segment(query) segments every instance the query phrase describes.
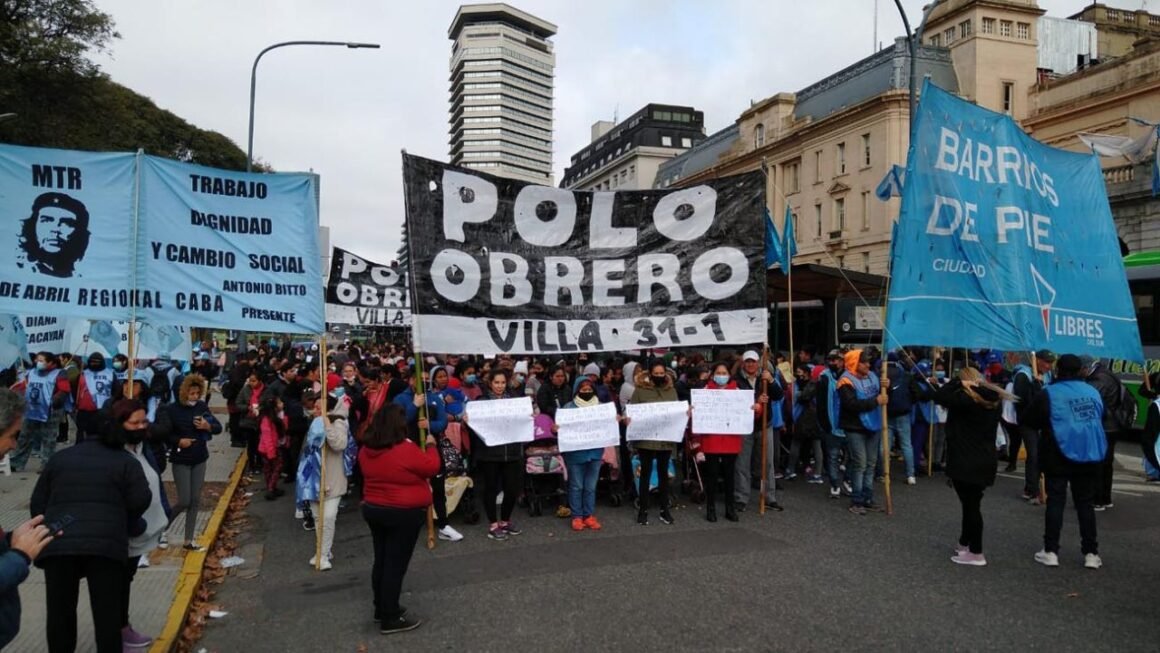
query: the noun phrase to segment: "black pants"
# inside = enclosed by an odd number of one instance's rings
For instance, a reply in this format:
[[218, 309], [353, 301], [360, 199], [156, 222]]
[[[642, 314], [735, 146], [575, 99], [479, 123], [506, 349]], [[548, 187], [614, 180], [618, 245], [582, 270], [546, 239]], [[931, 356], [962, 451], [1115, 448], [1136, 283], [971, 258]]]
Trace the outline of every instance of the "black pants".
[[253, 428], [249, 428], [239, 427], [239, 430], [246, 443], [248, 464], [251, 472], [260, 472], [262, 465], [262, 460], [258, 450], [260, 435], [259, 429]]
[[50, 653], [74, 653], [77, 643], [76, 613], [80, 579], [87, 579], [94, 629], [94, 639], [98, 653], [120, 653], [122, 649], [121, 632], [125, 610], [122, 604], [125, 580], [125, 559], [116, 560], [95, 556], [59, 556], [44, 560], [42, 564], [45, 573], [47, 618], [46, 625], [48, 649]]
[[707, 454], [703, 477], [706, 505], [715, 507], [717, 494], [718, 478], [724, 471], [724, 482], [725, 504], [727, 508], [732, 509], [735, 503], [735, 469], [737, 454]]
[[955, 480], [953, 486], [960, 500], [962, 512], [962, 523], [959, 544], [968, 547], [971, 553], [978, 554], [982, 553], [982, 539], [984, 523], [981, 511], [981, 503], [985, 488], [984, 486]]
[[638, 494], [640, 505], [640, 511], [648, 510], [651, 478], [655, 460], [658, 479], [658, 491], [661, 510], [669, 508], [669, 463], [672, 452], [668, 449], [660, 451], [643, 449], [638, 449], [637, 454], [640, 461], [640, 473]]
[[239, 411], [230, 411], [228, 418], [228, 428], [230, 435], [231, 444], [235, 446], [243, 446], [247, 443], [245, 436], [239, 425], [243, 413]]
[[403, 579], [407, 571], [420, 531], [426, 520], [426, 509], [397, 509], [370, 505], [363, 503], [362, 508], [363, 516], [371, 531], [374, 551], [371, 578], [374, 600], [374, 617], [389, 620], [398, 617], [400, 612], [399, 601]]
[[445, 476], [439, 475], [430, 480], [431, 485], [436, 527], [441, 529], [448, 525], [447, 506], [445, 484]]
[[1073, 501], [1078, 518], [1081, 537], [1081, 550], [1083, 554], [1098, 554], [1097, 528], [1093, 500], [1097, 478], [1094, 473], [1065, 475], [1047, 475], [1046, 480], [1047, 503], [1045, 521], [1044, 548], [1047, 552], [1058, 553], [1060, 546], [1060, 536], [1066, 504], [1067, 487], [1070, 483]]
[[125, 570], [122, 597], [123, 613], [122, 626], [130, 626], [130, 622], [129, 611], [131, 599], [131, 586], [138, 570], [138, 566], [141, 556], [128, 557]]
[[1112, 504], [1112, 491], [1114, 467], [1114, 458], [1115, 444], [1119, 434], [1115, 432], [1107, 432], [1107, 452], [1104, 460], [1100, 466], [1098, 482], [1095, 489], [1094, 505], [1107, 505]]
[[[484, 488], [483, 498], [485, 512], [490, 523], [494, 524], [500, 521], [509, 521], [517, 499], [522, 489], [522, 478], [523, 460], [500, 462], [485, 461], [478, 463], [483, 474]], [[504, 495], [498, 520], [496, 512], [496, 500], [501, 489]]]

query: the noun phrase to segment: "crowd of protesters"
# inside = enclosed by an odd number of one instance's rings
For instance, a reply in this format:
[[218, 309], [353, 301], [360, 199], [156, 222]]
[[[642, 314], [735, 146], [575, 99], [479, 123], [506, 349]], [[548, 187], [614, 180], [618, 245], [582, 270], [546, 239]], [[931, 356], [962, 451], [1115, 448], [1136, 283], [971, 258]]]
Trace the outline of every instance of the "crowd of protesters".
[[[1115, 443], [1135, 420], [1121, 382], [1097, 361], [1042, 351], [1029, 356], [982, 351], [955, 361], [945, 352], [908, 348], [883, 355], [875, 348], [761, 354], [757, 350], [543, 356], [414, 355], [404, 344], [343, 342], [324, 355], [317, 344], [272, 340], [220, 352], [206, 342], [185, 365], [163, 360], [133, 365], [124, 357], [74, 356], [40, 352], [0, 402], [6, 429], [0, 442], [16, 472], [25, 469], [35, 451], [42, 468], [31, 502], [33, 520], [19, 527], [0, 556], [0, 643], [14, 636], [19, 624], [4, 618], [32, 561], [45, 568], [51, 651], [74, 650], [78, 581], [104, 587], [92, 610], [99, 650], [147, 647], [152, 641], [130, 625], [130, 583], [152, 549], [168, 545], [167, 534], [177, 515], [186, 514], [180, 540], [188, 550], [201, 550], [195, 526], [212, 436], [228, 431], [232, 445], [247, 449], [248, 473], [261, 481], [265, 500], [276, 501], [293, 489], [290, 509], [306, 531], [320, 530], [313, 568], [331, 570], [336, 517], [348, 501], [359, 503], [373, 540], [374, 615], [383, 633], [402, 632], [420, 625], [398, 602], [400, 587], [429, 506], [439, 539], [456, 543], [466, 536], [451, 523], [450, 507], [468, 527], [477, 520], [480, 502], [487, 521], [480, 534], [499, 542], [523, 533], [512, 517], [516, 505], [540, 500], [526, 483], [530, 446], [522, 444], [487, 445], [471, 428], [465, 407], [471, 402], [528, 396], [539, 419], [550, 426], [561, 411], [612, 403], [622, 430], [620, 447], [568, 452], [561, 457], [566, 480], [554, 495], [557, 516], [570, 517], [573, 531], [600, 530], [596, 490], [603, 477], [611, 497], [631, 496], [639, 526], [649, 526], [651, 507], [664, 526], [675, 522], [673, 497], [679, 486], [705, 502], [705, 519], [716, 523], [719, 500], [727, 521], [739, 521], [755, 501], [780, 512], [785, 482], [813, 485], [858, 517], [884, 511], [874, 488], [886, 472], [880, 453], [885, 449], [902, 464], [904, 483], [914, 486], [927, 470], [946, 473], [961, 503], [962, 525], [952, 559], [957, 565], [984, 566], [982, 500], [1003, 460], [1009, 473], [1024, 459], [1024, 500], [1046, 504], [1043, 548], [1033, 559], [1057, 567], [1066, 491], [1072, 489], [1086, 568], [1100, 568], [1095, 513], [1112, 508], [1111, 486]], [[753, 429], [744, 435], [687, 432], [686, 442], [626, 441], [626, 404], [689, 400], [694, 389], [753, 392]], [[1160, 407], [1149, 407], [1143, 442], [1152, 468]], [[225, 426], [208, 409], [214, 381], [229, 412]], [[171, 507], [160, 482], [169, 468], [178, 493]], [[54, 451], [72, 420], [78, 445]], [[483, 491], [465, 494], [460, 478], [475, 478]]]

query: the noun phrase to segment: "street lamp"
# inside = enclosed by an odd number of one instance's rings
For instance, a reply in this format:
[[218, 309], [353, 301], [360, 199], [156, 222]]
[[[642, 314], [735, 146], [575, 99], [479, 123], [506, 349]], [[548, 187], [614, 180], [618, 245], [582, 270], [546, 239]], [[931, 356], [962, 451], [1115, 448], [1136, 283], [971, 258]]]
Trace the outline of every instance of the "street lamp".
[[254, 114], [256, 86], [256, 72], [258, 64], [263, 55], [271, 50], [282, 47], [293, 46], [341, 46], [351, 49], [359, 49], [363, 48], [374, 49], [380, 48], [380, 44], [370, 43], [323, 41], [290, 41], [273, 44], [260, 51], [253, 63], [251, 74], [250, 93], [248, 138], [247, 143], [247, 172], [252, 171], [253, 150]]
[[901, 17], [907, 34], [909, 58], [909, 121], [911, 129], [911, 136], [913, 140], [913, 128], [916, 111], [916, 98], [917, 70], [916, 63], [917, 49], [920, 44], [927, 20], [934, 8], [939, 4], [941, 0], [933, 0], [923, 8], [923, 16], [916, 30], [912, 33], [907, 15], [900, 0], [894, 0]]

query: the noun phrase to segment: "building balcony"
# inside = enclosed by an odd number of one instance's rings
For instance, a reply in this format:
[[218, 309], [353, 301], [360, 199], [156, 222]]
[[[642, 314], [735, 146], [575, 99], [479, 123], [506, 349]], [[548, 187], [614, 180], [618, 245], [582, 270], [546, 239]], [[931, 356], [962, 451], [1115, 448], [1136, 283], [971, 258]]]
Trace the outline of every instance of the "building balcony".
[[1104, 168], [1103, 172], [1109, 203], [1114, 203], [1152, 197], [1151, 163], [1143, 163]]

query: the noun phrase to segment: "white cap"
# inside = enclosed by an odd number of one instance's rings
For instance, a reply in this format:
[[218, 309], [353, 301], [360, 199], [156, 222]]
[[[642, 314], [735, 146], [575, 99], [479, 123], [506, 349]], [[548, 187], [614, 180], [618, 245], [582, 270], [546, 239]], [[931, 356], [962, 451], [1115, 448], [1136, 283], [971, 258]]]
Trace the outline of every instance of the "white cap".
[[747, 350], [742, 356], [742, 361], [760, 361], [760, 355], [756, 351], [752, 350]]
[[592, 375], [599, 376], [601, 372], [600, 371], [600, 367], [595, 363], [588, 363], [583, 370], [583, 375]]

